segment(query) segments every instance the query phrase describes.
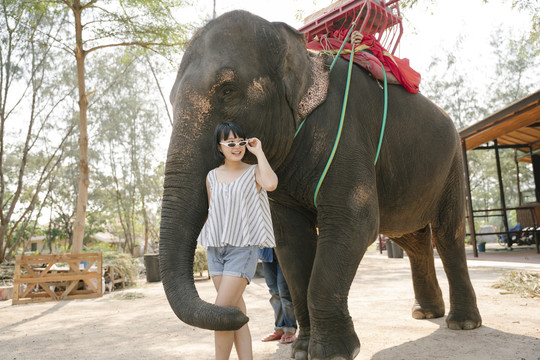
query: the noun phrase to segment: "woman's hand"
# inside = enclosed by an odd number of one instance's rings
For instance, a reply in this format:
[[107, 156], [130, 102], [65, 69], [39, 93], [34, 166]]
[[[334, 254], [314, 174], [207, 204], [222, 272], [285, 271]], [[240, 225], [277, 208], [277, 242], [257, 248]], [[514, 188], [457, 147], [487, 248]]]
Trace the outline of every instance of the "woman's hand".
[[248, 150], [256, 156], [263, 152], [262, 147], [262, 145], [261, 141], [257, 138], [254, 137], [252, 138], [247, 139], [248, 142], [246, 146]]
[[254, 154], [257, 158], [258, 165], [255, 169], [255, 178], [258, 185], [267, 191], [271, 191], [275, 190], [278, 184], [278, 180], [277, 176], [272, 169], [262, 149], [262, 144], [259, 139], [254, 137], [254, 138], [247, 139], [248, 142], [246, 146], [249, 151]]

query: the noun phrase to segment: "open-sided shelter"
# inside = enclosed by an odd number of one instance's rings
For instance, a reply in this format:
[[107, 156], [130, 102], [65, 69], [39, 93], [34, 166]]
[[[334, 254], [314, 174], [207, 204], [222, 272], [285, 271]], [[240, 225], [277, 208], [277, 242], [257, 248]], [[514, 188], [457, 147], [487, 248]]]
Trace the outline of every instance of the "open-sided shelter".
[[[475, 213], [482, 212], [497, 212], [503, 218], [504, 230], [496, 233], [510, 235], [508, 222], [507, 211], [516, 210], [518, 221], [524, 227], [531, 227], [535, 229], [540, 226], [539, 218], [540, 214], [540, 90], [507, 106], [475, 124], [460, 131], [465, 165], [467, 189], [467, 208], [469, 229], [474, 249], [474, 255], [478, 257], [476, 245], [476, 231], [474, 223]], [[501, 201], [501, 209], [473, 209], [471, 195], [469, 173], [467, 157], [467, 150], [494, 150], [496, 159]], [[511, 208], [506, 206], [499, 154], [499, 150], [503, 148], [517, 149], [520, 155], [517, 160], [532, 163], [535, 183], [535, 202], [523, 204], [516, 208]], [[538, 232], [534, 229], [534, 235], [537, 252], [540, 254]]]

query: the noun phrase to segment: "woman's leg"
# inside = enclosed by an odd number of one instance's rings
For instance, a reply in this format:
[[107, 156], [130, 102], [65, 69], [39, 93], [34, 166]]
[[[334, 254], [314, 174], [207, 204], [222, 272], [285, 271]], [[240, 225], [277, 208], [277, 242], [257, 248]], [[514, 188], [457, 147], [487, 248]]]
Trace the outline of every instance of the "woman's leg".
[[[253, 359], [252, 352], [252, 340], [249, 328], [247, 322], [243, 327], [238, 330], [234, 332], [234, 342], [237, 353], [240, 360], [249, 360]], [[240, 303], [238, 307], [241, 309], [245, 315], [247, 310], [243, 298], [240, 298]]]
[[[216, 360], [225, 360], [229, 359], [233, 343], [235, 343], [236, 349], [240, 360], [247, 360], [252, 359], [251, 337], [247, 323], [240, 329], [236, 331], [215, 331], [215, 346]], [[244, 290], [247, 284], [246, 278], [223, 275], [212, 277], [217, 291], [217, 295], [215, 304], [221, 306], [235, 306], [239, 308], [245, 313], [246, 309], [242, 296]]]

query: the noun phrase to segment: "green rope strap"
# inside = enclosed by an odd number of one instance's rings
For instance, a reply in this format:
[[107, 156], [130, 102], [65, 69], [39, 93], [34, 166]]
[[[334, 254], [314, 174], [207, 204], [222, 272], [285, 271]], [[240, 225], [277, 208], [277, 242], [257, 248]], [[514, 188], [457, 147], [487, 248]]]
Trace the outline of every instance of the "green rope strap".
[[[333, 160], [333, 158], [338, 146], [341, 134], [346, 108], [348, 97], [350, 82], [354, 52], [354, 48], [349, 61], [348, 76], [345, 97], [343, 103], [341, 117], [337, 135], [331, 154], [319, 181], [314, 196], [314, 204], [317, 208], [317, 202], [316, 200], [321, 186], [328, 170]], [[387, 102], [388, 98], [387, 89], [387, 81], [386, 72], [384, 66], [381, 61], [381, 65], [383, 69], [384, 81], [384, 105], [383, 116], [380, 135], [375, 158], [374, 165], [377, 164], [382, 146], [387, 117]], [[305, 117], [294, 134], [294, 139], [296, 137], [303, 126], [307, 118]]]
[[383, 68], [384, 82], [384, 105], [383, 116], [380, 135], [376, 154], [374, 162], [374, 165], [376, 165], [378, 160], [382, 144], [385, 128], [387, 116], [387, 102], [388, 98], [387, 89], [387, 81], [386, 72], [384, 66], [381, 61], [382, 70]]
[[350, 86], [350, 82], [354, 57], [354, 49], [352, 50], [349, 62], [347, 82], [343, 103], [341, 116], [338, 130], [333, 148], [329, 159], [322, 174], [315, 191], [314, 196], [314, 204], [317, 208], [317, 199], [318, 193], [323, 182], [327, 172], [332, 162], [339, 143], [344, 121], [348, 99], [349, 90]]
[[[332, 162], [340, 140], [348, 99], [353, 61], [354, 63], [354, 55], [355, 49], [353, 45], [350, 55], [347, 81], [345, 95], [342, 107], [342, 111], [338, 130], [331, 154], [315, 190], [314, 197], [314, 203], [316, 209], [317, 207], [317, 199], [319, 191], [328, 170]], [[384, 105], [383, 118], [380, 136], [374, 163], [376, 166], [382, 145], [387, 115], [387, 79], [384, 66], [381, 61], [381, 65], [383, 69], [384, 81]], [[362, 12], [363, 6], [357, 17], [351, 26], [349, 31], [331, 65], [329, 71], [331, 72], [342, 51], [345, 44], [348, 40]], [[307, 118], [306, 116], [303, 120], [296, 131], [293, 138], [295, 138], [304, 124]], [[368, 50], [360, 49], [363, 51], [370, 51]]]

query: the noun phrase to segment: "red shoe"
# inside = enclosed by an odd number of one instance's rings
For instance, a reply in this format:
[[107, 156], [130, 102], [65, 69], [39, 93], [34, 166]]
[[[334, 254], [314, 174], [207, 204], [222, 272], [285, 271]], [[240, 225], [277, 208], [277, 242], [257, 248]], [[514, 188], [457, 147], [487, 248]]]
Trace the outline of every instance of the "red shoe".
[[295, 334], [292, 334], [288, 335], [283, 335], [280, 340], [280, 343], [283, 344], [288, 344], [293, 343], [296, 339], [296, 338]]
[[281, 334], [280, 334], [273, 333], [269, 335], [262, 339], [260, 340], [263, 342], [276, 341], [281, 339], [283, 335]]

